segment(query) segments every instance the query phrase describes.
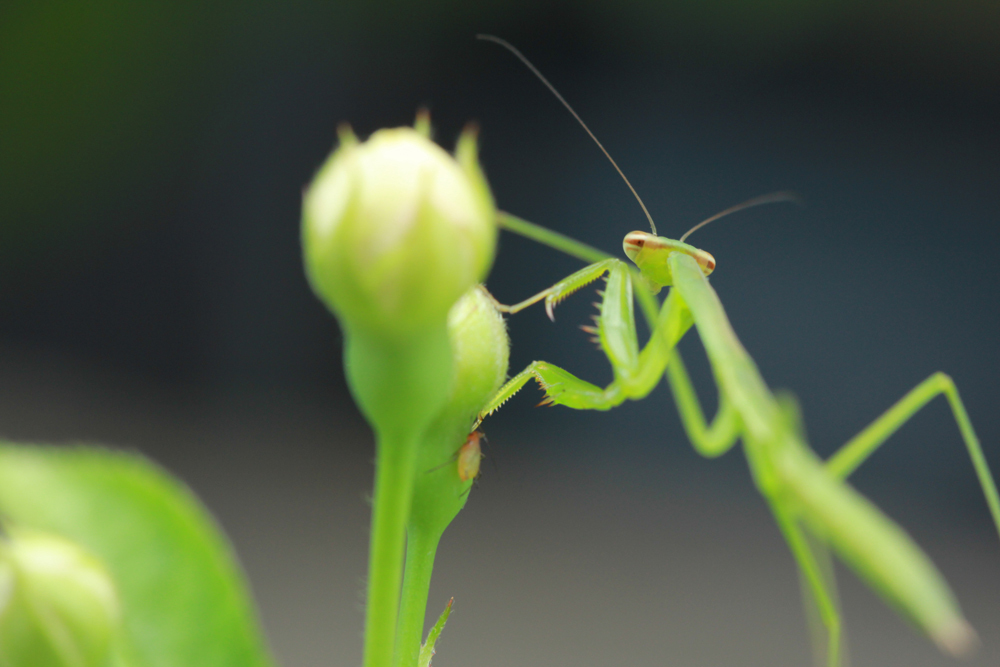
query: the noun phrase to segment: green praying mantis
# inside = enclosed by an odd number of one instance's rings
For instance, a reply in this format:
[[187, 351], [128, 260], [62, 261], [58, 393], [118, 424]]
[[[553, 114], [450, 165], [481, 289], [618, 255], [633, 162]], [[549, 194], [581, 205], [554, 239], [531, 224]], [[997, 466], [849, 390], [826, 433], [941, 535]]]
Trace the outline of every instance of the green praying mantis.
[[[702, 222], [676, 241], [658, 236], [651, 216], [621, 170], [579, 116], [536, 68], [514, 47], [497, 37], [479, 35], [510, 50], [549, 88], [596, 142], [635, 195], [650, 222], [652, 233], [633, 231], [626, 236], [622, 247], [634, 266], [564, 236], [505, 213], [498, 217], [501, 227], [593, 263], [530, 298], [512, 306], [496, 305], [505, 312], [514, 313], [542, 300], [551, 319], [554, 307], [570, 294], [602, 277], [606, 279], [595, 327], [587, 327], [612, 365], [614, 380], [603, 389], [549, 363], [537, 360], [508, 381], [481, 411], [477, 425], [533, 379], [546, 394], [543, 402], [577, 409], [608, 410], [626, 401], [644, 399], [665, 375], [687, 435], [696, 450], [705, 457], [719, 457], [741, 440], [754, 482], [769, 505], [795, 559], [808, 600], [823, 626], [825, 663], [831, 667], [841, 665], [842, 627], [829, 555], [831, 549], [869, 585], [917, 625], [945, 652], [959, 657], [972, 651], [978, 641], [941, 574], [914, 541], [894, 522], [845, 481], [881, 444], [938, 394], [946, 398], [970, 456], [998, 532], [1000, 528], [1000, 500], [981, 447], [953, 380], [942, 372], [932, 374], [824, 462], [807, 444], [798, 405], [791, 395], [772, 392], [737, 337], [708, 278], [716, 264], [711, 254], [683, 242], [693, 231], [719, 217], [757, 204], [793, 200], [795, 196], [781, 192], [749, 200]], [[718, 409], [713, 419], [708, 422], [676, 346], [692, 325], [698, 330], [718, 387]], [[634, 301], [638, 302], [652, 333], [640, 348], [635, 322]], [[661, 305], [655, 295], [664, 287], [672, 287]]]

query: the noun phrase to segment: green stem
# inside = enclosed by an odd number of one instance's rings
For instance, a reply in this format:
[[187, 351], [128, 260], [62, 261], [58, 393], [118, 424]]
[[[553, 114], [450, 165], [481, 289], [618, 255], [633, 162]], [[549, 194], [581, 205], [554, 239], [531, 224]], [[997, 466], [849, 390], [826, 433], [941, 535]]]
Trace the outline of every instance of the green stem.
[[395, 667], [416, 667], [423, 638], [423, 632], [429, 589], [436, 552], [442, 533], [420, 529], [411, 524], [407, 536], [405, 573], [402, 590], [402, 597], [396, 646]]
[[364, 667], [390, 667], [392, 663], [398, 612], [406, 525], [409, 517], [418, 440], [417, 436], [402, 442], [389, 437], [380, 437], [377, 448], [376, 476], [371, 527], [366, 614]]
[[376, 469], [370, 541], [364, 667], [392, 667], [401, 583], [406, 526], [409, 520], [420, 439], [430, 422], [446, 403], [452, 380], [452, 355], [446, 326], [443, 321], [439, 327], [414, 331], [404, 338], [381, 337], [364, 330], [345, 330], [345, 372], [355, 400], [373, 427], [376, 435]]

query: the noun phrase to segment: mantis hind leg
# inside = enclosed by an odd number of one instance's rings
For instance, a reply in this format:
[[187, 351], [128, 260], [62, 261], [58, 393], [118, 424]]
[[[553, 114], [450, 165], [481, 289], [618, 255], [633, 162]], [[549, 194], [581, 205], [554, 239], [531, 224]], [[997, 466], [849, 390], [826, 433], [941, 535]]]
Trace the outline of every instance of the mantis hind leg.
[[770, 499], [772, 511], [796, 561], [808, 611], [814, 612], [825, 631], [825, 647], [814, 645], [816, 657], [824, 655], [826, 667], [839, 667], [841, 663], [842, 627], [833, 574], [825, 544], [818, 535], [811, 540], [793, 515], [776, 499]]
[[997, 530], [1000, 535], [1000, 499], [979, 441], [954, 383], [948, 375], [938, 372], [923, 381], [899, 400], [882, 415], [847, 443], [825, 462], [826, 469], [837, 478], [844, 479], [855, 470], [897, 430], [931, 400], [941, 394], [945, 396], [961, 433]]
[[[819, 603], [801, 569], [797, 568], [802, 599], [808, 624], [813, 653], [813, 662], [816, 667], [823, 667], [827, 664], [830, 639], [828, 630], [822, 620]], [[836, 609], [840, 609], [840, 603], [831, 549], [825, 541], [804, 531], [822, 573], [824, 581], [834, 603]], [[840, 631], [839, 659], [844, 666], [850, 664], [849, 652], [845, 632]]]

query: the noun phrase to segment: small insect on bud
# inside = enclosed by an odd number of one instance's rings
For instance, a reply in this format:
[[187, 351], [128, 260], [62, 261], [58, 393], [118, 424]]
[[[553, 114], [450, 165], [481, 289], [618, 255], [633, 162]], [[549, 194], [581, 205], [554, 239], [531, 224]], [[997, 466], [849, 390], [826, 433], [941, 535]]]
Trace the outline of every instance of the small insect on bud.
[[483, 455], [481, 450], [480, 439], [484, 437], [482, 433], [478, 431], [473, 431], [459, 450], [457, 456], [457, 467], [459, 479], [464, 482], [474, 480], [479, 476], [480, 464]]
[[341, 145], [324, 164], [305, 193], [303, 209], [303, 239], [307, 274], [314, 289], [347, 328], [360, 327], [381, 335], [404, 336], [413, 331], [443, 322], [455, 301], [472, 286], [484, 278], [493, 260], [497, 233], [493, 201], [477, 162], [474, 131], [467, 131], [461, 138], [454, 158], [427, 138], [429, 124], [425, 117], [419, 129], [399, 128], [378, 131], [367, 141], [360, 144], [348, 128], [341, 131]]
[[120, 605], [110, 576], [99, 561], [74, 543], [54, 535], [17, 530], [0, 545], [0, 664], [4, 667], [101, 667], [105, 664], [120, 622]]

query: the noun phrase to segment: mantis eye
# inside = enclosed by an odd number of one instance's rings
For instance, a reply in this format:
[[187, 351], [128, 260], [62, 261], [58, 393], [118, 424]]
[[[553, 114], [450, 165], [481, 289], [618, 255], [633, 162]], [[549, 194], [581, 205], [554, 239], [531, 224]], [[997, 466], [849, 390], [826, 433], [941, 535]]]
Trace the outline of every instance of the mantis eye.
[[652, 238], [656, 238], [645, 232], [635, 231], [627, 234], [623, 242], [623, 250], [628, 257], [634, 261], [638, 253], [643, 250], [647, 239]]
[[716, 266], [716, 262], [714, 257], [711, 254], [704, 251], [698, 251], [698, 254], [693, 255], [704, 273], [707, 276], [713, 272]]

